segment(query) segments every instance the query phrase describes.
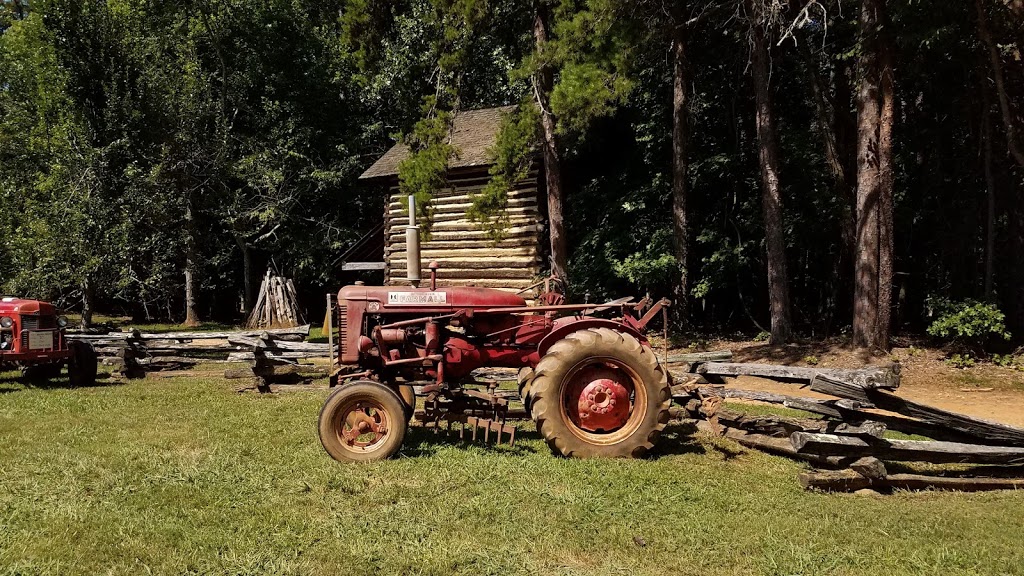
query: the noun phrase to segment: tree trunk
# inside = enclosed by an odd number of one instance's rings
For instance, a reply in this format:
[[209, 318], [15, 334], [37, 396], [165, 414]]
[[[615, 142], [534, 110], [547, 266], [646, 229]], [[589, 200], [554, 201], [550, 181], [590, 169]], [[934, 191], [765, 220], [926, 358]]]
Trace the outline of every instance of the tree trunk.
[[984, 287], [985, 301], [994, 302], [994, 261], [995, 257], [996, 193], [995, 179], [993, 171], [992, 124], [990, 112], [991, 102], [987, 91], [983, 86], [982, 90], [984, 97], [982, 125], [983, 129], [983, 167], [986, 186], [987, 207], [986, 214], [986, 239], [984, 263]]
[[[541, 113], [543, 158], [547, 199], [551, 253], [551, 274], [568, 281], [567, 269], [568, 257], [567, 241], [565, 235], [563, 216], [564, 190], [562, 179], [561, 157], [556, 134], [556, 119], [550, 110], [549, 97], [553, 87], [553, 72], [548, 64], [541, 64], [535, 78], [537, 103]], [[535, 3], [534, 26], [533, 30], [535, 39], [537, 55], [542, 58], [548, 38], [548, 7], [539, 1]]]
[[185, 299], [186, 317], [183, 325], [193, 327], [200, 324], [197, 302], [198, 293], [197, 276], [198, 257], [197, 253], [196, 228], [191, 197], [187, 198], [185, 205]]
[[246, 315], [250, 313], [255, 302], [255, 292], [252, 280], [252, 250], [241, 234], [235, 234], [234, 237], [242, 253], [243, 267], [243, 308], [242, 313]]
[[750, 18], [750, 30], [752, 46], [753, 72], [756, 96], [756, 124], [759, 148], [759, 157], [762, 187], [762, 204], [766, 237], [769, 293], [771, 316], [771, 343], [776, 344], [787, 342], [791, 336], [791, 325], [781, 197], [779, 178], [779, 156], [775, 118], [772, 108], [769, 80], [769, 50], [764, 31], [755, 12], [752, 0], [748, 0], [747, 7]]
[[895, 118], [895, 82], [889, 21], [886, 12], [885, 0], [879, 0], [878, 5], [881, 32], [878, 37], [878, 49], [881, 61], [880, 78], [881, 104], [879, 127], [879, 200], [878, 313], [875, 346], [888, 351], [891, 331], [892, 292], [894, 273], [894, 190], [893, 133]]
[[857, 257], [855, 267], [855, 284], [853, 330], [853, 342], [856, 347], [876, 348], [879, 294], [879, 206], [880, 180], [878, 159], [880, 110], [879, 103], [879, 73], [876, 46], [874, 41], [877, 33], [877, 0], [862, 0], [860, 19], [861, 58], [860, 67], [861, 81], [858, 96], [857, 199]]
[[93, 315], [95, 311], [95, 286], [92, 278], [87, 275], [82, 281], [83, 301], [83, 306], [80, 325], [83, 330], [92, 326], [93, 320]]
[[673, 58], [673, 88], [672, 111], [673, 120], [672, 145], [673, 200], [672, 205], [674, 249], [680, 272], [675, 288], [675, 301], [674, 314], [681, 328], [686, 328], [688, 323], [689, 281], [688, 275], [689, 241], [687, 193], [688, 159], [687, 155], [688, 141], [688, 66], [686, 50], [685, 0], [677, 0], [675, 7], [671, 47]]
[[999, 50], [992, 37], [988, 27], [987, 18], [984, 5], [984, 0], [975, 0], [975, 4], [978, 18], [978, 25], [979, 35], [986, 47], [998, 97], [1006, 135], [1009, 152], [1019, 167], [1024, 168], [1024, 153], [1017, 140], [1017, 126], [1006, 89], [1002, 64], [1000, 57]]
[[825, 159], [833, 178], [833, 193], [840, 206], [839, 219], [840, 245], [838, 257], [834, 259], [831, 274], [831, 300], [824, 319], [826, 330], [836, 306], [849, 283], [848, 271], [856, 250], [856, 234], [855, 201], [851, 183], [855, 180], [848, 126], [850, 121], [839, 107], [848, 108], [851, 96], [846, 75], [848, 66], [839, 63], [835, 72], [835, 100], [831, 98], [819, 71], [817, 58], [810, 52], [808, 40], [804, 39], [798, 46], [808, 69]]

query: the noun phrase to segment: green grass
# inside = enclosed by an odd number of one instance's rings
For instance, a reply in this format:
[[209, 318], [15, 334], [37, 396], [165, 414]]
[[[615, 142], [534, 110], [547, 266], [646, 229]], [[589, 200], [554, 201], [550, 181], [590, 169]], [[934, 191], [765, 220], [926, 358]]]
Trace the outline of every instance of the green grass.
[[1018, 574], [1024, 572], [1024, 493], [900, 493], [885, 497], [805, 493], [795, 479], [803, 465], [740, 448], [729, 440], [667, 436], [657, 457], [636, 461], [585, 461], [554, 458], [526, 422], [516, 448], [461, 445], [414, 427], [399, 459], [368, 465], [343, 465], [330, 460], [320, 448], [314, 427], [325, 391], [273, 395], [237, 394], [227, 380], [186, 378], [140, 381], [82, 389], [25, 387], [8, 374], [0, 379], [0, 574], [781, 574]]

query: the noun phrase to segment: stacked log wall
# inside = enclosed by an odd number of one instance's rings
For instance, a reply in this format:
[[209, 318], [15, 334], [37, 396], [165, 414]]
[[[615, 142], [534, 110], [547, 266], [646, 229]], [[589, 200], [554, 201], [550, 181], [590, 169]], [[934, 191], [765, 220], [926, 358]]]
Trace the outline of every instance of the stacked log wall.
[[[466, 213], [472, 203], [472, 197], [483, 189], [491, 178], [485, 167], [448, 176], [451, 187], [435, 194], [432, 205], [433, 215], [429, 238], [421, 243], [422, 276], [425, 284], [429, 275], [427, 265], [433, 260], [439, 263], [438, 286], [474, 286], [518, 291], [534, 283], [544, 267], [542, 249], [544, 226], [538, 202], [537, 172], [533, 170], [528, 178], [520, 182], [508, 193], [508, 225], [501, 240], [494, 241], [482, 225], [470, 220]], [[405, 285], [407, 262], [405, 232], [408, 221], [408, 202], [395, 185], [391, 188], [385, 218], [386, 235], [385, 254], [385, 284], [390, 285]]]

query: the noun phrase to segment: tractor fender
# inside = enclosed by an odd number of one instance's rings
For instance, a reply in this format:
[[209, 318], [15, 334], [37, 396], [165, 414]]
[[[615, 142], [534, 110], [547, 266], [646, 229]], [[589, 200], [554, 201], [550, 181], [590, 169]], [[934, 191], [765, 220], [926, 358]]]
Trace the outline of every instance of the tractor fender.
[[622, 323], [611, 320], [598, 318], [589, 318], [579, 319], [572, 317], [567, 317], [556, 320], [553, 328], [538, 344], [538, 355], [543, 356], [552, 345], [566, 336], [576, 331], [602, 327], [608, 328], [620, 332], [632, 335], [643, 344], [647, 345], [647, 338], [638, 331]]

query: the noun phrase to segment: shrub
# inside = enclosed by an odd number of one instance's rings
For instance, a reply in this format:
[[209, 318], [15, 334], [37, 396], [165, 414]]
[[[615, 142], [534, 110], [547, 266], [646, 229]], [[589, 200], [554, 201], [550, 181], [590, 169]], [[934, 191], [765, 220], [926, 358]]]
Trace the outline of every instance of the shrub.
[[993, 304], [979, 302], [974, 300], [955, 302], [946, 299], [928, 298], [928, 306], [936, 317], [927, 330], [930, 335], [964, 345], [980, 351], [991, 338], [1010, 339], [1010, 333], [1006, 330], [1004, 314]]
[[949, 366], [960, 369], [964, 369], [972, 367], [975, 365], [975, 361], [973, 357], [969, 354], [954, 354], [945, 360], [945, 361]]
[[803, 361], [807, 364], [812, 366], [816, 366], [819, 362], [819, 357], [812, 355], [808, 355], [803, 358]]
[[761, 331], [752, 339], [756, 342], [766, 342], [770, 341], [771, 337], [770, 333], [766, 331]]

